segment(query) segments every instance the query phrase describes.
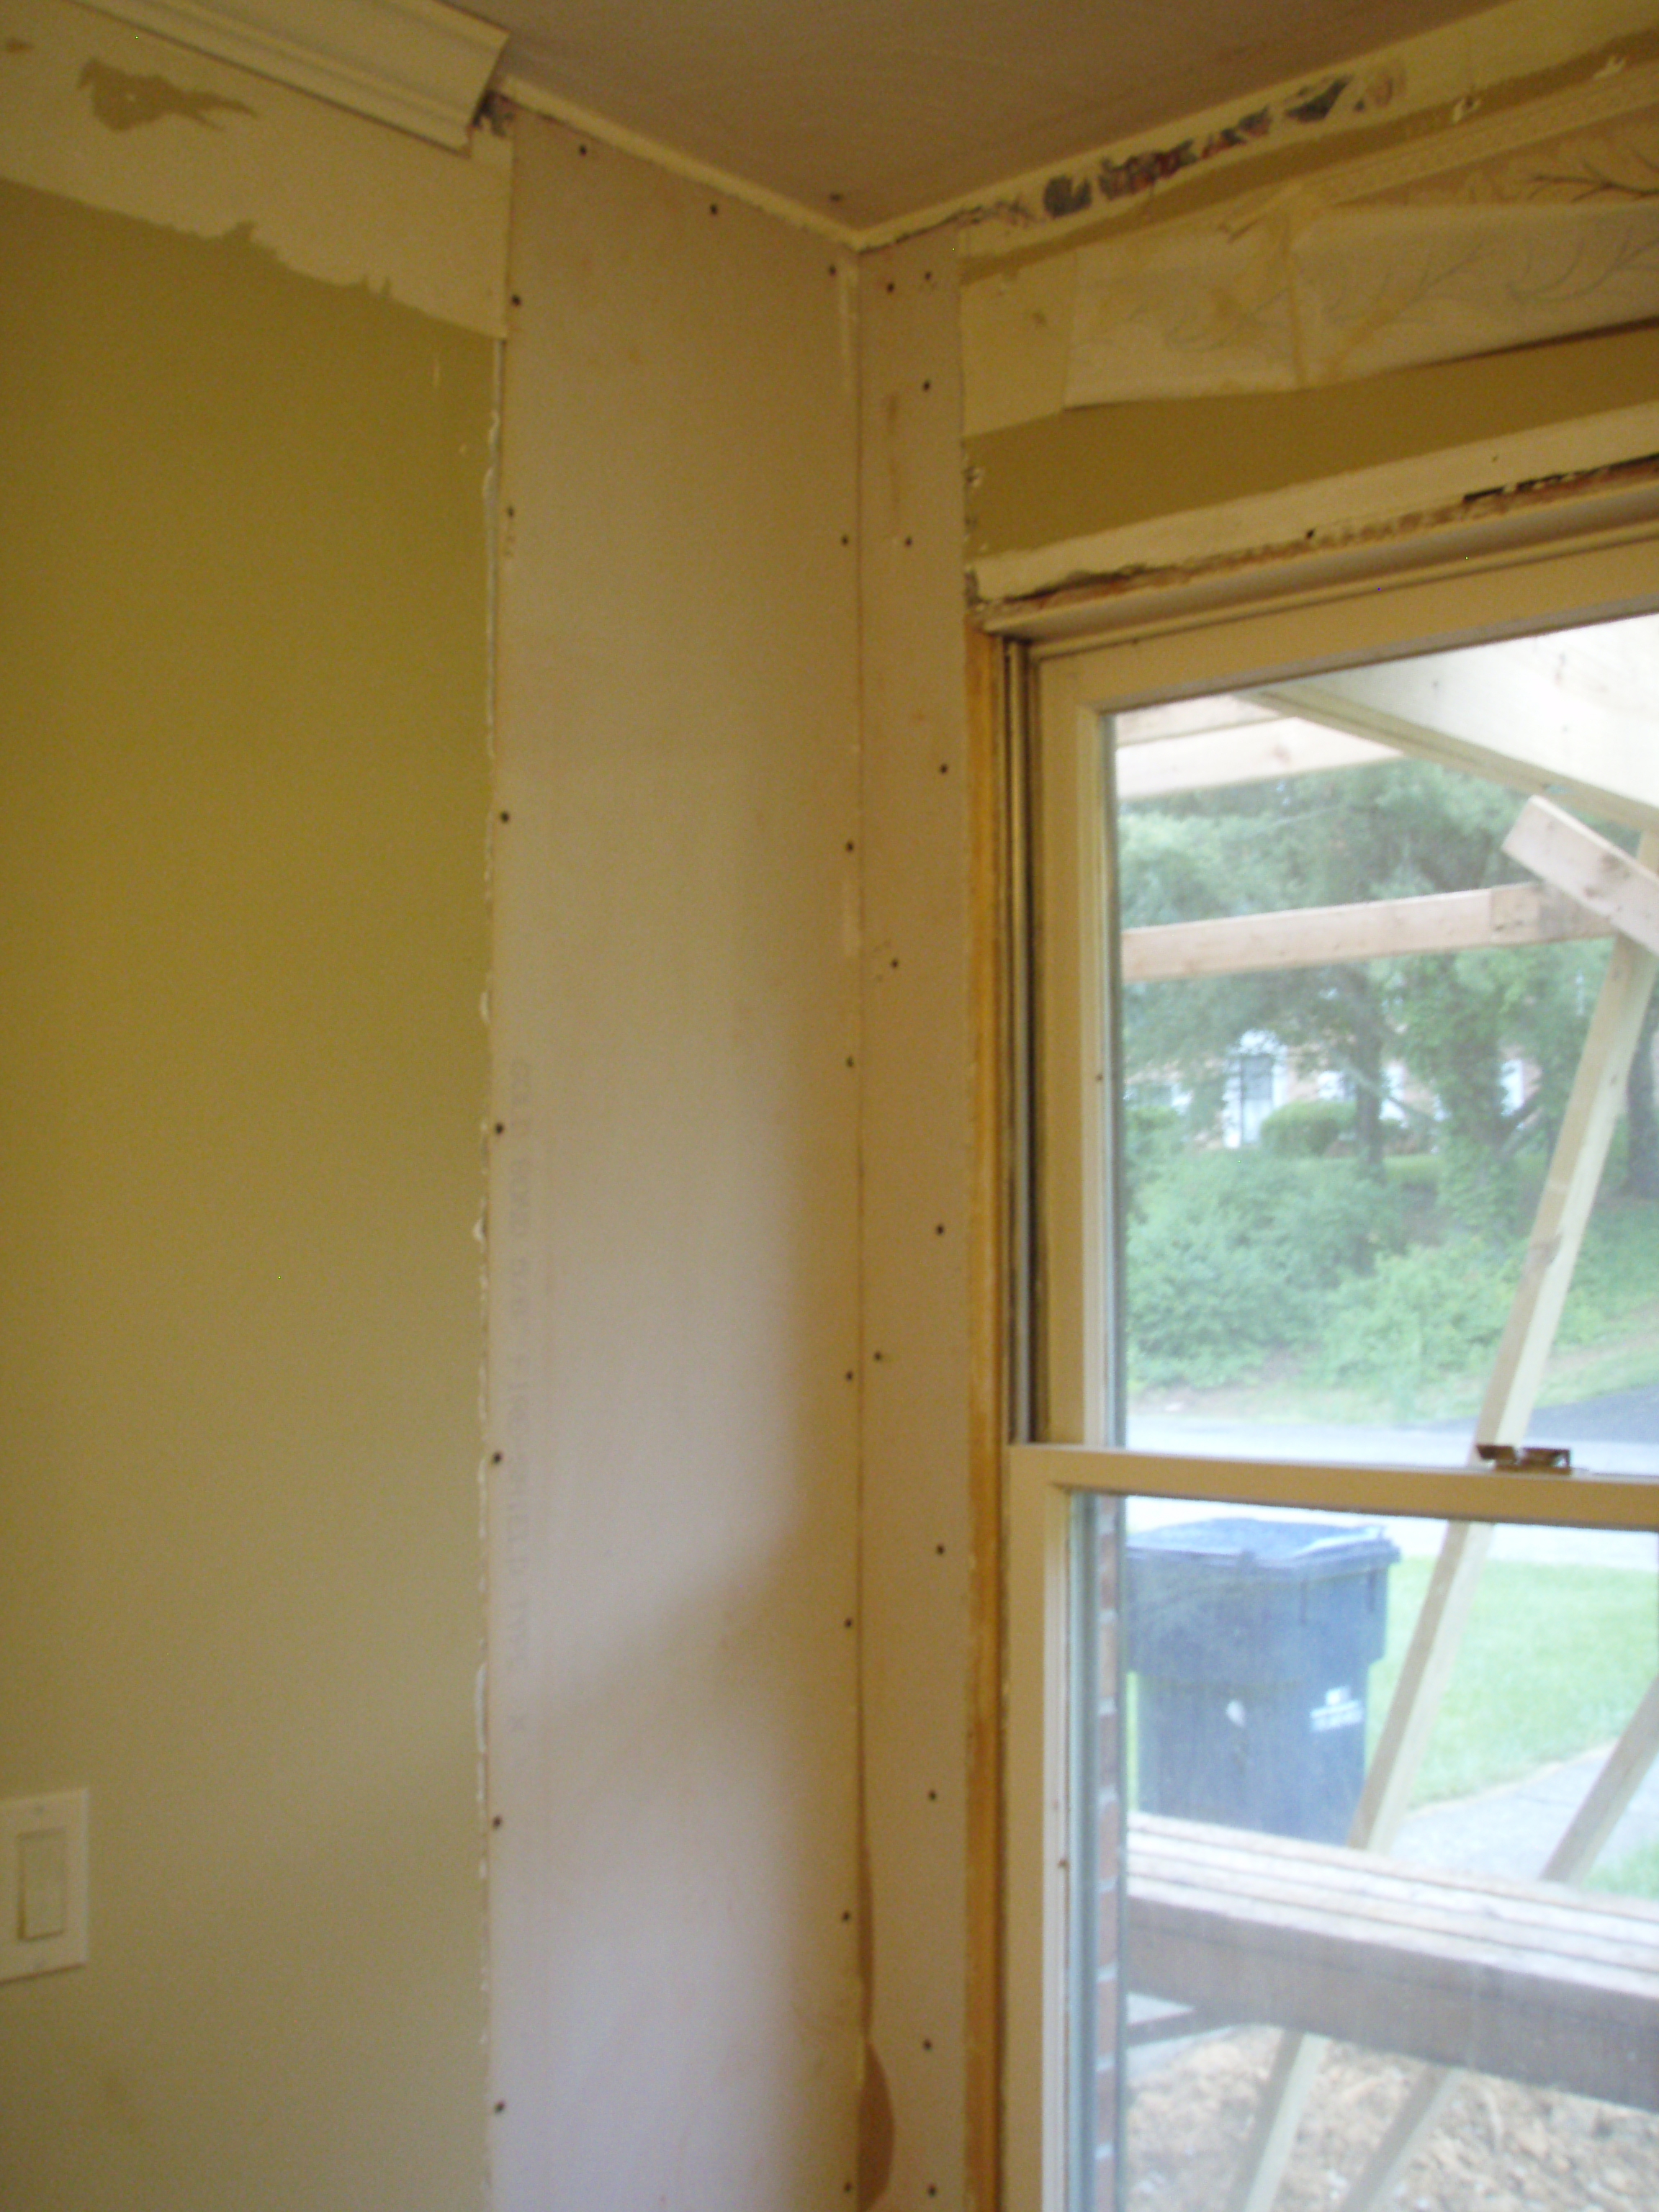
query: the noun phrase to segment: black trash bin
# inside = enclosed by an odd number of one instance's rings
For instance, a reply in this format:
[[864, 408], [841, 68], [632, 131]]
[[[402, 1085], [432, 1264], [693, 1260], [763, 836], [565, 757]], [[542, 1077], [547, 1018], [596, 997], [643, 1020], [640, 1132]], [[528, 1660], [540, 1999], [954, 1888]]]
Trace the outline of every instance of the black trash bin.
[[1385, 1649], [1388, 1570], [1401, 1557], [1382, 1530], [1336, 1522], [1239, 1516], [1176, 1524], [1132, 1534], [1127, 1545], [1127, 1666], [1139, 1676], [1136, 1770], [1141, 1810], [1330, 1842], [1346, 1840], [1364, 1778], [1368, 1668]]

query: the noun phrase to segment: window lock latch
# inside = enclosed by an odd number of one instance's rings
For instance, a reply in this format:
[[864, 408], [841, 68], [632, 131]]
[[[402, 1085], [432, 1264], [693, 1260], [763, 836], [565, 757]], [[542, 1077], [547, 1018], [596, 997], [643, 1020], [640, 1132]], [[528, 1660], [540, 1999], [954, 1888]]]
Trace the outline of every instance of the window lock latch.
[[1569, 1447], [1478, 1442], [1475, 1448], [1480, 1458], [1498, 1471], [1571, 1474], [1571, 1454]]

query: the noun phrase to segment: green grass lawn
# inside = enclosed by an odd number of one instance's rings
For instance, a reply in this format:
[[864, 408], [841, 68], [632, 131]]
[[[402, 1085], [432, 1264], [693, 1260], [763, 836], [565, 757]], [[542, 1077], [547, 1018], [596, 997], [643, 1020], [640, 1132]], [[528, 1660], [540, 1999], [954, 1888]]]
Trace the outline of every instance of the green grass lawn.
[[[1488, 1562], [1413, 1797], [1415, 1805], [1461, 1797], [1511, 1781], [1616, 1738], [1659, 1668], [1659, 1588], [1652, 1573], [1595, 1567]], [[1369, 1706], [1370, 1737], [1374, 1745], [1431, 1572], [1429, 1559], [1403, 1559], [1390, 1573], [1389, 1648], [1370, 1674]]]
[[1587, 1878], [1587, 1887], [1621, 1895], [1651, 1899], [1659, 1899], [1659, 1840], [1652, 1840], [1606, 1865], [1598, 1865]]

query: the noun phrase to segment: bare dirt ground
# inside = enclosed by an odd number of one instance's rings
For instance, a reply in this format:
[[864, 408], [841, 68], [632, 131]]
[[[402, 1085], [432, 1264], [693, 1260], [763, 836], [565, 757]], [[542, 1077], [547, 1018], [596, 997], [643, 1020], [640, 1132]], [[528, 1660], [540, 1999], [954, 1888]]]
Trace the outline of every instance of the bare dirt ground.
[[[1659, 2116], [1482, 2076], [1467, 2076], [1386, 2203], [1386, 2212], [1659, 2212]], [[1144, 2074], [1133, 2090], [1128, 2124], [1128, 2203], [1132, 2212], [1222, 2212], [1277, 2039], [1273, 2030], [1256, 2027], [1205, 2039]], [[1328, 2051], [1274, 2212], [1336, 2212], [1417, 2074], [1412, 2063], [1338, 2044]]]

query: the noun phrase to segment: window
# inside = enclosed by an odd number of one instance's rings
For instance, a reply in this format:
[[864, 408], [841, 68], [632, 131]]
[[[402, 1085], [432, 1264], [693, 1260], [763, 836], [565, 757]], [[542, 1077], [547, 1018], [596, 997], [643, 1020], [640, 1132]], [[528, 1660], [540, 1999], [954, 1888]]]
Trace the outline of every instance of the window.
[[[1623, 552], [1624, 605], [1574, 559], [1040, 656], [1033, 782], [1036, 1036], [1033, 1440], [1011, 1454], [1007, 2154], [1009, 2203], [1068, 2209], [1384, 2204], [1402, 2177], [1438, 2212], [1487, 2183], [1544, 2205], [1616, 2168], [1648, 2202], [1659, 2180], [1659, 1813], [1639, 1810], [1659, 1732], [1659, 1218], [1644, 1190], [1658, 910], [1659, 737], [1650, 676], [1623, 687], [1610, 672], [1658, 653], [1650, 621], [1533, 644], [1551, 606], [1626, 616], [1655, 573], [1640, 548]], [[1462, 2197], [1420, 2179], [1434, 2127], [1468, 2160]], [[1475, 2072], [1485, 2118], [1460, 2138], [1459, 2083]], [[1583, 2168], [1563, 2181], [1548, 2165], [1580, 2126]], [[1583, 708], [1559, 679], [1569, 661], [1590, 672]]]
[[1254, 1146], [1260, 1140], [1262, 1125], [1280, 1101], [1282, 1049], [1270, 1035], [1254, 1031], [1241, 1037], [1226, 1062], [1222, 1142], [1232, 1147]]

